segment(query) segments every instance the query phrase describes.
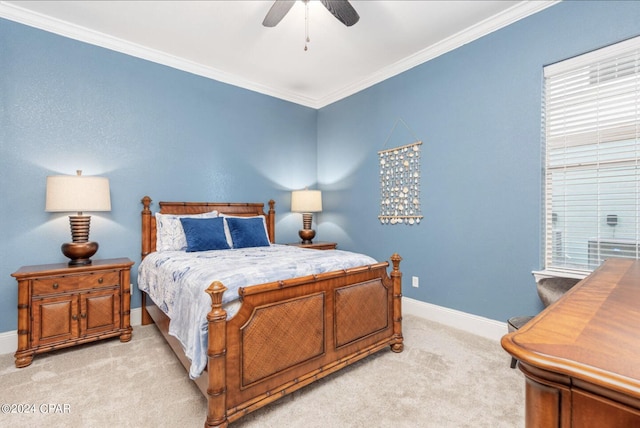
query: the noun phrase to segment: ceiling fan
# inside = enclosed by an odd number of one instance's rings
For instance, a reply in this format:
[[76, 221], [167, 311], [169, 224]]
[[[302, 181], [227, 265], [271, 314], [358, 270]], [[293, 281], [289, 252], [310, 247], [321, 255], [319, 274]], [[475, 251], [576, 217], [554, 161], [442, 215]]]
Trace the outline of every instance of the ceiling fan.
[[[320, 0], [323, 5], [341, 22], [348, 27], [353, 25], [359, 21], [359, 15], [347, 0]], [[276, 0], [263, 20], [263, 26], [268, 27], [274, 27], [282, 20], [292, 7], [296, 0]], [[310, 0], [301, 0], [306, 4]]]

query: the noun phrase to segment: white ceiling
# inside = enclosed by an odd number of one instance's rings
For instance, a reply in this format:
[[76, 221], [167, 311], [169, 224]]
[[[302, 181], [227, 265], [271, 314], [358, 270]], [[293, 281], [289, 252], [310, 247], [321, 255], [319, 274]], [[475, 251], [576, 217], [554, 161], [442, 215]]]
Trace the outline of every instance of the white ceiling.
[[413, 67], [554, 4], [556, 0], [534, 1], [431, 1], [391, 1], [351, 0], [352, 5], [360, 15], [360, 21], [351, 27], [346, 27], [331, 15], [320, 2], [312, 1], [309, 5], [309, 26], [310, 42], [305, 52], [305, 4], [298, 2], [275, 28], [262, 27], [262, 21], [273, 1], [237, 1], [0, 1], [0, 16], [52, 32], [310, 107], [320, 108]]

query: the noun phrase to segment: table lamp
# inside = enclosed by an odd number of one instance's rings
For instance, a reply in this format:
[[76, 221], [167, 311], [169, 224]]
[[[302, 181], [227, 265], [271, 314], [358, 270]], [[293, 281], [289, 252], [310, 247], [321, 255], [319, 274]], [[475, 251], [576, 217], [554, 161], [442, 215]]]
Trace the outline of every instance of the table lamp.
[[91, 264], [91, 257], [98, 251], [98, 243], [89, 241], [90, 221], [91, 217], [82, 213], [86, 211], [111, 211], [109, 183], [108, 178], [95, 176], [82, 176], [82, 171], [78, 170], [76, 175], [47, 176], [46, 185], [46, 198], [45, 211], [50, 212], [74, 212], [78, 214], [69, 216], [72, 238], [72, 242], [62, 244], [61, 249], [63, 254], [70, 259], [69, 266], [81, 266]]
[[312, 212], [322, 212], [322, 204], [321, 191], [317, 190], [304, 190], [292, 191], [291, 202], [291, 208], [292, 212], [300, 212], [303, 216], [303, 229], [298, 231], [303, 244], [311, 244], [316, 232], [311, 228], [312, 224]]

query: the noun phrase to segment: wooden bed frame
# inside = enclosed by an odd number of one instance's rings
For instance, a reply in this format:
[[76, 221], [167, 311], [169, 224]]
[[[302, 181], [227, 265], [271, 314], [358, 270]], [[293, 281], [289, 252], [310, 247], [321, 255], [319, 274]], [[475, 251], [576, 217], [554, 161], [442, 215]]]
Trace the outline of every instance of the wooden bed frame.
[[[242, 304], [236, 315], [229, 320], [221, 302], [226, 286], [215, 281], [205, 290], [213, 302], [208, 317], [208, 368], [195, 382], [208, 400], [208, 410], [204, 427], [225, 427], [231, 422], [284, 396], [388, 346], [395, 352], [403, 351], [400, 256], [393, 253], [391, 273], [387, 274], [388, 262], [246, 287], [238, 290]], [[264, 213], [263, 203], [228, 203], [160, 202], [160, 212], [166, 214], [194, 214], [216, 210], [221, 213], [240, 216], [265, 215], [270, 242], [275, 242], [275, 202], [271, 199], [268, 212]], [[176, 338], [168, 334], [169, 318], [142, 292], [142, 325], [155, 323], [188, 372], [190, 364]], [[142, 258], [156, 249], [156, 221], [150, 209], [151, 199], [146, 195], [142, 200]]]

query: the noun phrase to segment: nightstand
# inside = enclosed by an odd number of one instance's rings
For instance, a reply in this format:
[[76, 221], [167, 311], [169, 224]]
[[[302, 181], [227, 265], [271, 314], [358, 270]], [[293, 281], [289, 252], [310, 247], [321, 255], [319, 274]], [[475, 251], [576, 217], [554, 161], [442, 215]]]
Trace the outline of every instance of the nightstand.
[[310, 244], [304, 244], [300, 242], [296, 243], [290, 243], [285, 245], [302, 247], [303, 248], [308, 248], [320, 250], [332, 250], [337, 248], [337, 243], [329, 242], [314, 242]]
[[34, 355], [57, 349], [117, 336], [124, 342], [130, 341], [132, 334], [132, 329], [130, 325], [130, 268], [135, 263], [125, 257], [116, 259], [94, 260], [91, 265], [71, 267], [66, 263], [26, 266], [11, 274], [18, 281], [18, 348], [15, 354], [15, 365], [19, 368], [31, 365]]

